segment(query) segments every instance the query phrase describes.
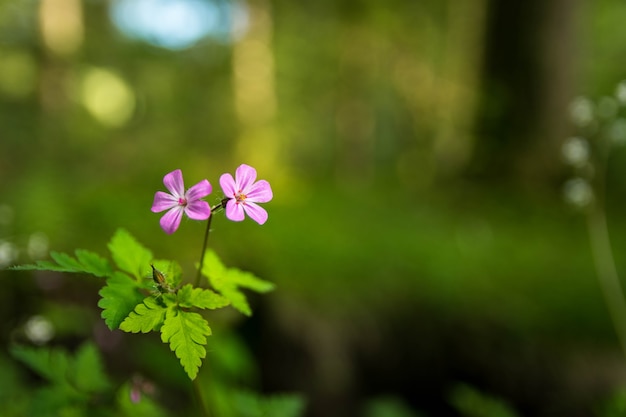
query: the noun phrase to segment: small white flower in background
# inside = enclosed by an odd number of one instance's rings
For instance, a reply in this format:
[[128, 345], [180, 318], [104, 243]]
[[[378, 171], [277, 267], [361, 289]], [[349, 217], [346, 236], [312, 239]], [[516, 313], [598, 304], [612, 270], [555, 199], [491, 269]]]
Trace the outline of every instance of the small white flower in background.
[[568, 203], [580, 208], [587, 207], [594, 199], [593, 191], [588, 181], [581, 178], [574, 178], [567, 181], [564, 185], [564, 195], [565, 199]]
[[27, 252], [30, 258], [35, 260], [43, 258], [47, 255], [49, 248], [49, 242], [48, 238], [43, 232], [37, 232], [30, 235], [28, 240], [27, 247]]
[[626, 80], [619, 82], [616, 88], [615, 95], [617, 99], [620, 103], [622, 105], [626, 105]]
[[574, 123], [578, 126], [583, 127], [589, 125], [594, 119], [594, 110], [592, 101], [586, 97], [581, 96], [574, 99], [570, 104], [569, 109], [571, 118]]
[[30, 318], [25, 324], [24, 329], [26, 336], [30, 341], [36, 344], [41, 345], [45, 344], [53, 338], [55, 332], [54, 327], [50, 321], [43, 316], [35, 315]]
[[14, 262], [17, 258], [19, 254], [19, 250], [17, 248], [13, 243], [6, 241], [0, 241], [0, 267], [8, 266]]
[[589, 142], [585, 139], [580, 137], [570, 137], [563, 143], [561, 150], [564, 160], [569, 164], [575, 167], [583, 167], [589, 162], [590, 152]]

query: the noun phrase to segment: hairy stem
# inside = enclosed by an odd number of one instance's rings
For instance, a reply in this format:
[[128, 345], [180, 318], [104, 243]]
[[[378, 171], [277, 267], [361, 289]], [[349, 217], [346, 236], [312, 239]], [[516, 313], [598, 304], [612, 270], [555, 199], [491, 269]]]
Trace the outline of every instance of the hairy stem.
[[202, 273], [203, 264], [204, 256], [207, 246], [211, 223], [213, 216], [213, 209], [210, 211], [212, 212], [207, 221], [207, 226], [205, 232], [200, 259], [199, 265], [194, 285], [195, 287], [199, 286], [200, 281]]
[[194, 286], [198, 287], [200, 283], [202, 272], [204, 256], [207, 248], [208, 241], [213, 214], [225, 208], [228, 199], [223, 199], [220, 203], [215, 206], [210, 208], [211, 214], [208, 219], [204, 237], [203, 242], [202, 249], [200, 257], [199, 265], [195, 281]]

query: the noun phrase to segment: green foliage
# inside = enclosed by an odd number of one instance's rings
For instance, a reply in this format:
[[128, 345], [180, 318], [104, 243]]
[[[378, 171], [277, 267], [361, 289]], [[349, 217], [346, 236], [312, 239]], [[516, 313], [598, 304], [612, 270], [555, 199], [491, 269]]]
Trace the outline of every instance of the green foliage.
[[267, 416], [278, 417], [298, 417], [304, 415], [305, 406], [305, 402], [301, 396], [290, 394], [267, 396], [264, 397], [252, 392], [239, 391], [232, 394], [232, 403], [235, 410], [235, 415], [242, 417], [263, 417]]
[[507, 404], [503, 401], [480, 392], [474, 388], [464, 384], [460, 384], [452, 390], [450, 398], [452, 404], [463, 416], [470, 417], [517, 417], [517, 413]]
[[[114, 270], [108, 260], [86, 250], [77, 250], [74, 257], [61, 253], [51, 253], [54, 261], [40, 261], [35, 264], [14, 267], [19, 270], [47, 270], [63, 272], [85, 273], [106, 278], [106, 283], [99, 292], [100, 298], [98, 305], [102, 310], [101, 315], [109, 329], [134, 333], [160, 331], [162, 341], [169, 344], [190, 379], [195, 379], [206, 352], [207, 336], [211, 335], [211, 329], [204, 317], [188, 309], [218, 309], [231, 305], [248, 316], [252, 312], [239, 286], [261, 292], [272, 290], [273, 285], [250, 274], [234, 268], [226, 268], [215, 254], [209, 250], [205, 256], [207, 267], [202, 269], [220, 294], [209, 289], [195, 288], [190, 284], [181, 286], [183, 273], [179, 263], [167, 260], [153, 260], [151, 251], [142, 245], [125, 229], [118, 229], [108, 244], [113, 261], [119, 270]], [[42, 373], [52, 378], [63, 373], [57, 370], [66, 367], [67, 356], [55, 351], [50, 351], [53, 358], [44, 360], [46, 366], [39, 366], [38, 357], [32, 358], [23, 353], [19, 353]], [[153, 283], [149, 284], [150, 268], [152, 272]]]
[[417, 417], [421, 414], [415, 412], [399, 398], [387, 396], [385, 397], [381, 397], [370, 400], [367, 404], [364, 411], [364, 417]]
[[112, 386], [102, 366], [102, 359], [94, 344], [85, 343], [73, 355], [62, 349], [45, 347], [40, 348], [13, 346], [11, 350], [12, 355], [24, 363], [33, 371], [47, 380], [47, 384], [35, 390], [23, 404], [25, 411], [21, 414], [8, 414], [12, 415], [25, 415], [43, 417], [69, 416], [84, 417], [103, 416], [144, 417], [164, 417], [168, 414], [146, 395], [142, 395], [140, 401], [136, 403], [131, 402], [131, 383], [126, 383], [114, 394]]
[[15, 270], [41, 270], [61, 272], [80, 273], [84, 273], [93, 275], [97, 277], [105, 277], [110, 276], [113, 271], [111, 265], [107, 260], [92, 252], [79, 249], [75, 251], [76, 258], [64, 253], [52, 252], [50, 254], [54, 261], [38, 261], [34, 264], [28, 265], [23, 265], [12, 267]]
[[71, 355], [64, 350], [52, 348], [37, 348], [18, 346], [12, 346], [11, 354], [47, 380], [50, 384], [39, 389], [30, 403], [31, 411], [28, 415], [74, 415], [83, 416], [96, 399], [100, 397], [110, 389], [110, 383], [107, 376], [103, 370], [100, 356], [94, 345], [87, 343], [80, 347], [75, 355]]
[[621, 387], [617, 389], [613, 393], [599, 408], [597, 415], [603, 417], [622, 417], [626, 416], [626, 387]]
[[142, 303], [136, 305], [135, 309], [126, 317], [119, 327], [122, 330], [126, 332], [139, 333], [137, 332], [147, 333], [151, 331], [159, 330], [165, 319], [166, 308], [157, 302], [157, 300], [153, 297], [146, 297]]
[[168, 414], [155, 402], [148, 395], [141, 395], [141, 400], [135, 403], [131, 401], [131, 391], [133, 388], [129, 382], [120, 387], [116, 395], [117, 403], [119, 407], [117, 417], [166, 417]]
[[188, 308], [195, 307], [203, 309], [216, 309], [225, 307], [229, 305], [230, 301], [226, 298], [208, 289], [194, 288], [189, 283], [180, 289], [177, 294], [178, 296], [178, 301], [181, 307], [186, 307]]
[[153, 267], [163, 274], [168, 289], [174, 289], [180, 285], [182, 278], [182, 269], [178, 263], [173, 261], [165, 260], [154, 260], [152, 263]]
[[204, 346], [207, 342], [206, 336], [211, 335], [211, 330], [208, 324], [198, 313], [188, 312], [175, 308], [169, 308], [166, 314], [166, 318], [161, 329], [161, 338], [164, 343], [169, 343], [171, 351], [175, 352], [188, 376], [193, 380], [197, 375], [198, 370], [201, 365], [201, 361], [206, 355], [206, 351]]
[[246, 288], [261, 293], [265, 293], [273, 290], [274, 286], [272, 283], [263, 280], [248, 272], [242, 271], [236, 268], [227, 268], [221, 261], [215, 252], [209, 249], [205, 252], [203, 261], [202, 274], [208, 277], [209, 282], [217, 291], [231, 302], [232, 306], [246, 316], [251, 316], [252, 312], [244, 293], [239, 288]]
[[112, 330], [117, 329], [124, 320], [144, 298], [140, 291], [140, 287], [137, 282], [133, 280], [125, 274], [121, 272], [115, 272], [107, 281], [106, 285], [99, 291], [100, 299], [97, 305], [104, 310], [101, 315], [108, 327]]
[[113, 259], [119, 268], [126, 272], [130, 273], [136, 280], [141, 281], [149, 273], [150, 267], [153, 257], [152, 252], [140, 244], [130, 233], [123, 229], [118, 229], [108, 245], [110, 251]]

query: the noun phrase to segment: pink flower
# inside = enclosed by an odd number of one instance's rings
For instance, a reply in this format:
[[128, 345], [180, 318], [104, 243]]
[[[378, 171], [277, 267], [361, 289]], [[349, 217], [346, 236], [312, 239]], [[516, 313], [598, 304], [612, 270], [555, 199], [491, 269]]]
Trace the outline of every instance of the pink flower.
[[241, 221], [245, 218], [244, 213], [261, 225], [265, 223], [268, 217], [267, 212], [256, 203], [262, 203], [269, 202], [273, 197], [272, 189], [267, 181], [261, 180], [255, 182], [257, 175], [256, 170], [252, 167], [245, 164], [241, 164], [236, 171], [235, 180], [230, 173], [223, 174], [220, 178], [220, 184], [225, 196], [229, 199], [226, 204], [225, 211], [226, 217], [233, 221]]
[[151, 211], [155, 213], [168, 210], [160, 219], [160, 225], [166, 233], [171, 234], [177, 230], [180, 224], [183, 213], [193, 220], [207, 220], [211, 214], [211, 210], [209, 204], [201, 199], [212, 193], [212, 185], [205, 179], [190, 188], [185, 192], [183, 177], [180, 168], [165, 175], [163, 181], [165, 187], [169, 190], [170, 194], [158, 190], [155, 195]]

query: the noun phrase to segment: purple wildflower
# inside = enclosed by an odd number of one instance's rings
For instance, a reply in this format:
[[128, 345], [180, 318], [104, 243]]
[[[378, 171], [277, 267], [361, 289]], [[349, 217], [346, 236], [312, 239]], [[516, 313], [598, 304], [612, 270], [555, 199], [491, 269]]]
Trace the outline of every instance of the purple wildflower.
[[168, 210], [160, 219], [160, 225], [166, 233], [171, 234], [177, 230], [180, 224], [183, 213], [193, 220], [207, 220], [211, 214], [211, 210], [209, 204], [201, 199], [209, 195], [212, 191], [212, 186], [206, 179], [199, 182], [185, 191], [183, 178], [181, 170], [178, 169], [165, 175], [163, 181], [165, 187], [169, 190], [170, 194], [160, 191], [156, 192], [151, 210], [152, 212], [156, 213]]
[[225, 196], [229, 199], [226, 204], [225, 211], [226, 217], [233, 221], [242, 221], [245, 217], [244, 213], [261, 225], [267, 221], [268, 216], [267, 212], [256, 203], [262, 203], [269, 202], [273, 197], [272, 189], [267, 181], [263, 180], [256, 181], [257, 173], [254, 168], [245, 164], [241, 164], [236, 171], [235, 180], [230, 173], [223, 174], [220, 178], [220, 184]]

